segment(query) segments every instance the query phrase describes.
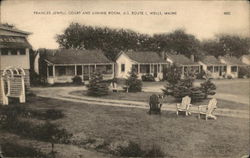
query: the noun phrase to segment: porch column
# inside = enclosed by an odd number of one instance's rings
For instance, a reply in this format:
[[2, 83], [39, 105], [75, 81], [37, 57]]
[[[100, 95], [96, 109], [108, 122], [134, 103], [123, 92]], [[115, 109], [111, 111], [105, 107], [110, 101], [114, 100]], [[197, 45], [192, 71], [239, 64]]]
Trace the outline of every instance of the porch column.
[[214, 66], [212, 66], [212, 71], [214, 74]]
[[96, 70], [96, 63], [94, 66], [94, 72], [98, 72]]
[[84, 81], [84, 66], [82, 64], [82, 81]]
[[184, 76], [184, 66], [182, 66], [182, 73]]
[[75, 76], [77, 76], [77, 66], [75, 64]]
[[138, 64], [138, 74], [140, 74], [140, 64]]
[[148, 65], [150, 66], [149, 71], [150, 75], [151, 73], [151, 65], [153, 64]]
[[115, 76], [114, 64], [112, 64], [112, 78], [116, 77]]
[[53, 65], [53, 78], [55, 78], [55, 65]]
[[88, 69], [89, 73], [88, 71], [89, 77], [89, 81], [90, 79], [90, 65], [88, 65]]
[[48, 64], [47, 67], [47, 79], [49, 77], [49, 73]]

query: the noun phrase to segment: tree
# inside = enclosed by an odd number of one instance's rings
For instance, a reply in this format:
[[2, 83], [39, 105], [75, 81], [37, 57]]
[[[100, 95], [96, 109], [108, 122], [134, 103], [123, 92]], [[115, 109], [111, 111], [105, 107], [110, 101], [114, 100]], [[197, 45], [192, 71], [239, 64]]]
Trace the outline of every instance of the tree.
[[103, 75], [102, 77], [101, 73], [94, 73], [91, 77], [88, 87], [88, 92], [86, 93], [90, 96], [95, 96], [95, 97], [99, 96], [103, 96], [108, 95], [108, 84], [103, 81]]
[[130, 73], [130, 75], [128, 79], [126, 79], [126, 85], [129, 87], [127, 87], [129, 92], [141, 92], [142, 88], [142, 81], [138, 79], [138, 77], [136, 72], [133, 68]]
[[175, 64], [173, 64], [173, 65], [166, 68], [164, 72], [165, 76], [165, 78], [168, 82], [172, 84], [176, 84], [178, 81], [179, 80], [181, 79], [181, 69]]
[[207, 79], [205, 82], [201, 83], [201, 88], [200, 88], [203, 93], [205, 93], [205, 97], [206, 99], [208, 95], [215, 95], [216, 94], [215, 89], [216, 91], [216, 87], [215, 84], [211, 82], [211, 79]]

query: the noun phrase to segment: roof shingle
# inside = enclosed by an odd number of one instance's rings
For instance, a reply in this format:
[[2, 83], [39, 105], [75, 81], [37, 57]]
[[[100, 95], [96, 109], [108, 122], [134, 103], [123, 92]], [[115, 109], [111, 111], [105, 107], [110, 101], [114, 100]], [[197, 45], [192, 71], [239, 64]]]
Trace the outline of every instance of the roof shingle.
[[126, 51], [128, 52], [124, 52], [129, 58], [139, 63], [166, 63], [166, 61], [159, 56], [156, 52], [152, 52], [146, 51], [145, 52], [139, 51]]
[[226, 64], [233, 65], [246, 65], [240, 61], [240, 60], [233, 56], [220, 56], [219, 59], [223, 59], [226, 63]]
[[202, 60], [201, 58], [201, 62], [207, 65], [226, 65], [222, 63], [218, 60], [218, 59], [213, 56], [205, 56]]
[[51, 51], [50, 51], [46, 53], [47, 55], [46, 59], [50, 62], [54, 64], [89, 64], [114, 63], [108, 59], [101, 50], [83, 50], [65, 49], [59, 49], [61, 50]]
[[197, 65], [199, 64], [192, 61], [188, 58], [185, 56], [181, 54], [176, 55], [168, 54], [167, 53], [167, 57], [175, 63], [181, 65]]

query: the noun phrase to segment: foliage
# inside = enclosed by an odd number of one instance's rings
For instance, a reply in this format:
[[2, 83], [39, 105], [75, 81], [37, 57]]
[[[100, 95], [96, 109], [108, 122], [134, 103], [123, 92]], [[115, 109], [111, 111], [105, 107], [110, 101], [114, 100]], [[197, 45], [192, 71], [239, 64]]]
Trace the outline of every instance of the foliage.
[[129, 146], [119, 146], [118, 150], [119, 156], [126, 157], [164, 157], [165, 155], [165, 154], [160, 147], [160, 146], [154, 144], [151, 148], [147, 150], [143, 150], [139, 144], [132, 141], [130, 141], [128, 145]]
[[206, 80], [205, 82], [201, 83], [201, 88], [200, 88], [203, 93], [205, 93], [205, 97], [206, 99], [208, 95], [215, 95], [216, 91], [215, 93], [216, 88], [215, 84], [211, 82], [211, 79]]
[[120, 155], [120, 156], [125, 157], [142, 157], [144, 153], [145, 152], [141, 149], [140, 145], [132, 141], [130, 141], [127, 147], [120, 147], [118, 150], [118, 151]]
[[147, 151], [145, 153], [144, 157], [165, 157], [165, 154], [162, 150], [160, 146], [153, 144], [151, 148]]
[[147, 75], [142, 75], [141, 79], [142, 77], [142, 81], [155, 81], [154, 76], [150, 74], [145, 74]]
[[207, 78], [206, 73], [203, 69], [196, 75], [197, 80], [198, 79], [203, 79]]
[[82, 78], [79, 76], [74, 76], [72, 79], [72, 81], [74, 84], [81, 85], [82, 83]]
[[46, 155], [39, 150], [36, 149], [31, 146], [27, 147], [29, 146], [22, 146], [17, 144], [6, 142], [2, 143], [2, 141], [0, 145], [2, 147], [2, 151], [4, 156], [7, 157], [31, 157], [42, 158], [47, 157]]
[[94, 73], [91, 77], [88, 87], [88, 92], [86, 93], [90, 96], [101, 96], [108, 95], [108, 85], [107, 83], [103, 81], [103, 77], [101, 73]]
[[193, 84], [194, 79], [190, 78], [187, 78], [179, 80], [178, 79], [177, 83], [168, 83], [166, 84], [164, 89], [162, 89], [163, 93], [166, 95], [170, 95], [175, 97], [175, 98], [180, 100], [182, 98], [186, 96], [192, 97], [191, 98], [193, 102], [202, 100], [208, 97], [206, 96], [209, 95], [214, 95], [216, 87], [215, 86], [210, 80], [206, 80], [203, 84], [202, 82], [200, 87], [194, 87]]
[[238, 74], [239, 78], [243, 78], [247, 77], [248, 79], [250, 76], [250, 68], [249, 67], [245, 67], [241, 66], [240, 65]]
[[132, 69], [130, 73], [130, 77], [129, 75], [128, 79], [126, 79], [126, 84], [128, 88], [128, 91], [131, 92], [141, 92], [142, 88], [142, 81], [138, 79], [138, 77], [136, 71]]
[[165, 78], [169, 83], [174, 84], [178, 82], [179, 79], [180, 81], [181, 77], [181, 71], [178, 67], [178, 66], [174, 64], [171, 66], [167, 67], [166, 72], [166, 78]]

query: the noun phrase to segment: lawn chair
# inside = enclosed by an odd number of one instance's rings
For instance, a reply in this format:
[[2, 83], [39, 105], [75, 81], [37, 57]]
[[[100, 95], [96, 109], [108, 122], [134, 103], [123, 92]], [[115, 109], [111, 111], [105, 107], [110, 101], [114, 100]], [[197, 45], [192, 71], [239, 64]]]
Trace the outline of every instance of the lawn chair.
[[217, 100], [214, 98], [210, 100], [208, 104], [209, 105], [202, 105], [198, 106], [199, 116], [198, 116], [200, 120], [201, 114], [205, 115], [205, 119], [207, 120], [209, 118], [215, 119], [216, 121], [217, 117], [213, 115], [213, 113], [217, 107]]
[[150, 109], [149, 110], [149, 114], [153, 113], [154, 114], [161, 114], [161, 109], [162, 103], [159, 98], [160, 97], [155, 94], [154, 94], [150, 96], [149, 103]]
[[179, 113], [179, 111], [184, 111], [186, 116], [191, 115], [191, 112], [189, 110], [192, 105], [191, 104], [191, 98], [188, 96], [186, 96], [182, 98], [182, 100], [181, 104], [179, 103], [176, 104], [176, 108], [177, 112], [176, 110], [177, 117]]

